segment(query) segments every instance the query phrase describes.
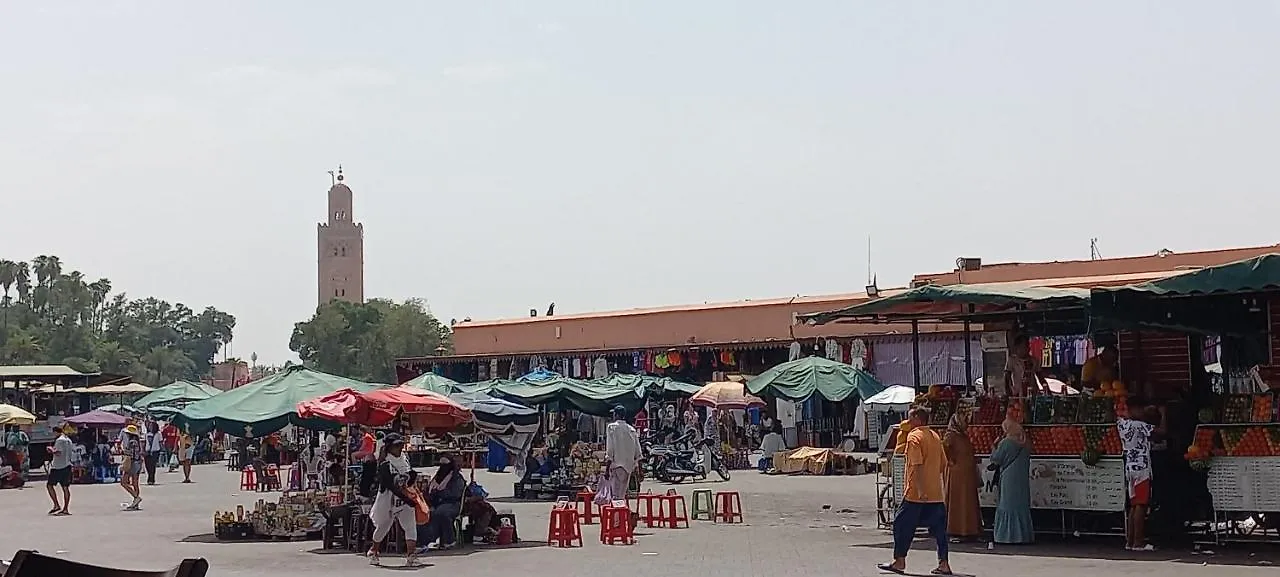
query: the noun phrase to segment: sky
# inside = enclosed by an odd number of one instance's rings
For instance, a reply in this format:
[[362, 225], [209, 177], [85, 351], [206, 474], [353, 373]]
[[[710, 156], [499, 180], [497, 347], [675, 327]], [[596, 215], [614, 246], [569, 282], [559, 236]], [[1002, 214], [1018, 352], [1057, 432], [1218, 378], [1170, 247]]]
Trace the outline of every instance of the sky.
[[107, 277], [128, 294], [223, 309], [238, 317], [232, 355], [274, 364], [296, 358], [287, 348], [292, 326], [315, 312], [317, 223], [324, 220], [329, 174], [340, 162], [355, 196], [354, 218], [365, 226], [366, 297], [423, 298], [441, 320], [516, 317], [555, 301], [559, 313], [863, 290], [870, 267], [882, 288], [905, 284], [914, 273], [949, 271], [959, 255], [995, 262], [1088, 259], [1092, 237], [1105, 257], [1276, 243], [1280, 197], [1274, 186], [1280, 124], [1280, 2], [1119, 1], [1025, 2], [643, 0], [441, 2], [293, 0], [206, 2], [76, 0], [64, 2], [0, 2], [0, 258], [25, 259], [52, 253], [90, 278]]

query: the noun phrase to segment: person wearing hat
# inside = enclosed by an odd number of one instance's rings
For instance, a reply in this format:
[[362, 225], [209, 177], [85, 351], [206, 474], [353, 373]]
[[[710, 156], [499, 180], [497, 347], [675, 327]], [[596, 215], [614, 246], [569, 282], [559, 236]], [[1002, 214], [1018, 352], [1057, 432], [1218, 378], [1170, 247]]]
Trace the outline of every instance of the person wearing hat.
[[426, 498], [431, 508], [431, 514], [428, 523], [419, 527], [418, 541], [425, 548], [438, 540], [441, 549], [451, 549], [455, 544], [454, 522], [460, 515], [468, 483], [458, 471], [457, 461], [449, 454], [441, 454], [438, 459], [437, 471], [428, 483]]
[[416, 482], [416, 474], [403, 454], [404, 440], [400, 435], [393, 433], [384, 438], [384, 450], [377, 468], [377, 492], [370, 515], [375, 528], [372, 543], [368, 555], [371, 565], [381, 565], [380, 548], [394, 524], [398, 523], [405, 534], [406, 554], [405, 566], [417, 566], [416, 538], [417, 530], [414, 499], [406, 490]]
[[144, 461], [143, 452], [140, 440], [140, 430], [136, 424], [130, 424], [124, 428], [122, 436], [121, 451], [123, 458], [120, 471], [120, 484], [133, 499], [132, 503], [126, 506], [126, 510], [138, 510], [142, 500], [140, 495], [139, 478], [143, 469]]
[[613, 422], [609, 423], [606, 429], [606, 448], [605, 471], [606, 481], [610, 484], [612, 499], [623, 499], [628, 491], [630, 478], [638, 465], [642, 454], [637, 431], [625, 420], [626, 412], [623, 406], [615, 406], [612, 411]]

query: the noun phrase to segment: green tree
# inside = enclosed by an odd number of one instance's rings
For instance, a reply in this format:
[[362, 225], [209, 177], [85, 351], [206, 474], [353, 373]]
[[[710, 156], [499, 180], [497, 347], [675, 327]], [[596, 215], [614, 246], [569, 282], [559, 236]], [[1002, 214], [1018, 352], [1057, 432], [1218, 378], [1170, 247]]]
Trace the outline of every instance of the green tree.
[[413, 299], [398, 303], [382, 299], [374, 299], [364, 303], [350, 303], [343, 301], [333, 301], [319, 307], [311, 319], [296, 324], [290, 342], [290, 349], [297, 353], [304, 363], [318, 370], [370, 382], [392, 383], [395, 377], [392, 359], [436, 354], [439, 348], [452, 349], [452, 332], [431, 314], [421, 300]]
[[[78, 368], [128, 374], [141, 382], [158, 386], [176, 379], [196, 380], [209, 375], [214, 357], [231, 339], [235, 324], [235, 317], [209, 306], [197, 314], [188, 306], [151, 297], [131, 300], [124, 292], [114, 293], [111, 281], [105, 277], [88, 283], [85, 275], [75, 270], [66, 273], [60, 257], [42, 254], [30, 262], [0, 260], [0, 287], [3, 291], [4, 322], [0, 327], [0, 361], [18, 364], [66, 364]], [[16, 289], [17, 299], [11, 298], [11, 288]]]

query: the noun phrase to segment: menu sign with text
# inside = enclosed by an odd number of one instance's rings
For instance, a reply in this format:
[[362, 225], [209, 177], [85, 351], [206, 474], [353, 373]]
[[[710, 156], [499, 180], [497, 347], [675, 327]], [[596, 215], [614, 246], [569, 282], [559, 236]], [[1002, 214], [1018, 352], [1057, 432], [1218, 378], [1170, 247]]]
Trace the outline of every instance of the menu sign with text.
[[1208, 473], [1207, 484], [1216, 510], [1231, 512], [1280, 512], [1280, 491], [1276, 490], [1280, 482], [1280, 457], [1217, 457], [1212, 460]]
[[[1088, 511], [1121, 512], [1125, 509], [1126, 491], [1121, 459], [1104, 459], [1094, 466], [1085, 465], [1081, 460], [1073, 458], [1031, 458], [1030, 484], [1031, 508], [1036, 509], [1058, 509]], [[995, 472], [986, 470], [989, 458], [979, 458], [976, 466], [980, 475], [979, 502], [982, 507], [997, 507], [1000, 489], [994, 481]], [[895, 456], [892, 469], [895, 503], [900, 502], [905, 472], [904, 459], [900, 456]]]

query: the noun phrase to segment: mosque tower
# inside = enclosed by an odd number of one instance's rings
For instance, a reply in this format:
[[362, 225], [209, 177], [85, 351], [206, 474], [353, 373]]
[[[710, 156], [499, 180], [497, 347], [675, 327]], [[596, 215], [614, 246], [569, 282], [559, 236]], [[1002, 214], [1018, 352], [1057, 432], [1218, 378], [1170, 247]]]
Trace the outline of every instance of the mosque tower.
[[324, 304], [335, 299], [359, 303], [364, 302], [363, 255], [363, 226], [353, 220], [353, 193], [345, 183], [341, 165], [336, 172], [329, 172], [334, 181], [328, 192], [328, 208], [327, 223], [318, 224], [318, 304]]

